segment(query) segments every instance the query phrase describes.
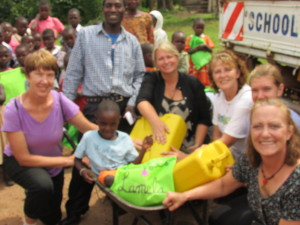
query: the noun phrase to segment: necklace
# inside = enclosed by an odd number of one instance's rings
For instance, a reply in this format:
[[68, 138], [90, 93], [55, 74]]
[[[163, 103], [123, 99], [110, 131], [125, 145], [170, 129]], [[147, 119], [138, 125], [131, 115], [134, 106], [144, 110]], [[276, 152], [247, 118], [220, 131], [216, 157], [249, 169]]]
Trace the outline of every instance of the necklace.
[[261, 170], [263, 177], [262, 184], [263, 182], [262, 187], [261, 185], [263, 191], [268, 194], [268, 190], [267, 192], [265, 185], [266, 186], [269, 180], [273, 179], [278, 172], [282, 169], [285, 164], [286, 163], [283, 163], [280, 168], [271, 175], [272, 176], [266, 177], [266, 176], [263, 169], [263, 166], [261, 166]]

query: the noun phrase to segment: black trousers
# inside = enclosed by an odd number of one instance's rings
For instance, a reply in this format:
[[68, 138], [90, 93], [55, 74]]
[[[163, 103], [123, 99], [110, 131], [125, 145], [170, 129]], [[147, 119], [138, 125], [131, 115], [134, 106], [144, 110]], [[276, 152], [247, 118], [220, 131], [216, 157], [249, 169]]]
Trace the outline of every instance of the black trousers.
[[[72, 171], [72, 178], [69, 186], [69, 190], [68, 194], [69, 198], [66, 204], [66, 211], [68, 217], [76, 217], [86, 213], [89, 208], [89, 202], [94, 184], [89, 184], [79, 175], [79, 171], [74, 167]], [[99, 103], [87, 103], [83, 110], [83, 114], [87, 117], [86, 118], [92, 122], [95, 122], [96, 120], [95, 116]], [[119, 129], [120, 130], [125, 132], [130, 133], [132, 128], [125, 119], [122, 118], [120, 122]], [[123, 116], [127, 104], [128, 98], [127, 98], [122, 101], [117, 103], [120, 105], [121, 116]], [[81, 139], [81, 135], [80, 136]]]
[[37, 167], [28, 167], [20, 166], [14, 157], [10, 157], [4, 156], [4, 166], [10, 177], [13, 181], [25, 189], [26, 198], [24, 204], [24, 213], [29, 217], [35, 219], [40, 219], [44, 224], [49, 225], [53, 225], [57, 224], [60, 220], [62, 215], [61, 210], [62, 192], [64, 180], [64, 171], [60, 172], [57, 176], [51, 177], [45, 169]]

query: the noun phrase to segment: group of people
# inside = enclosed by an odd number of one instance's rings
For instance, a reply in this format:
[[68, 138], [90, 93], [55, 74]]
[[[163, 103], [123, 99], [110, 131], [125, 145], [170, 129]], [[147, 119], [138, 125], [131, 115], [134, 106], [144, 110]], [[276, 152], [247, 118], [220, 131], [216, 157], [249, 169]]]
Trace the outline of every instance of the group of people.
[[[248, 188], [248, 201], [241, 201], [224, 214], [227, 221], [224, 217], [211, 218], [211, 224], [231, 224], [230, 219], [235, 218], [237, 210], [252, 211], [249, 217], [242, 219], [235, 224], [251, 224], [253, 220], [258, 223], [271, 225], [275, 224], [286, 225], [299, 224], [300, 169], [299, 115], [285, 106], [279, 98], [283, 93], [284, 86], [280, 72], [276, 66], [269, 64], [259, 65], [250, 74], [247, 82], [248, 73], [245, 63], [230, 50], [224, 50], [211, 54], [214, 46], [208, 37], [203, 34], [204, 23], [202, 19], [195, 20], [193, 26], [195, 34], [187, 38], [183, 32], [175, 32], [170, 43], [162, 28], [162, 17], [158, 11], [148, 14], [138, 10], [139, 0], [104, 0], [102, 11], [104, 20], [98, 24], [82, 28], [78, 32], [73, 25], [79, 11], [74, 9], [69, 11], [69, 22], [73, 28], [46, 29], [42, 31], [43, 42], [45, 49], [35, 51], [25, 57], [22, 65], [28, 84], [27, 90], [9, 101], [5, 108], [3, 130], [7, 134], [8, 143], [4, 151], [4, 166], [11, 179], [27, 191], [24, 206], [24, 225], [34, 225], [39, 220], [48, 225], [72, 225], [80, 223], [81, 217], [89, 210], [89, 201], [94, 184], [91, 170], [97, 175], [104, 171], [116, 169], [131, 162], [140, 163], [144, 153], [152, 143], [152, 139], [163, 144], [170, 129], [158, 118], [167, 113], [179, 114], [185, 121], [187, 126], [187, 133], [180, 150], [174, 148], [163, 155], [176, 155], [179, 160], [210, 141], [220, 140], [230, 148], [236, 162], [225, 176], [215, 181], [183, 193], [169, 193], [163, 203], [172, 211], [181, 206], [184, 202], [195, 199], [207, 199], [225, 196], [239, 188], [244, 187]], [[126, 120], [125, 113], [130, 113], [134, 118], [138, 115], [143, 116], [149, 121], [153, 131], [153, 135], [142, 140], [131, 140], [129, 136], [132, 126]], [[72, 124], [81, 132], [78, 148], [72, 156], [62, 156], [61, 141], [65, 122]], [[52, 48], [58, 33], [62, 33], [65, 53], [64, 73], [60, 74], [60, 82], [62, 93], [53, 89], [60, 71], [59, 57], [53, 53]], [[33, 31], [39, 31], [48, 24], [59, 24], [57, 20], [49, 16], [50, 5], [40, 4], [40, 13], [29, 25]], [[64, 167], [73, 166], [72, 174], [66, 206], [67, 217], [62, 220], [61, 206]], [[205, 92], [205, 85], [210, 85], [216, 92], [213, 96], [208, 97]], [[80, 109], [73, 101], [78, 100], [79, 92], [83, 101]], [[200, 58], [210, 62], [199, 67], [196, 60]], [[109, 186], [114, 179], [104, 179], [104, 184]], [[193, 58], [188, 56], [198, 52], [206, 53]], [[150, 62], [152, 57], [152, 67], [146, 64], [146, 55]], [[108, 173], [107, 178], [112, 178], [114, 173]], [[212, 135], [207, 131], [213, 126]], [[148, 66], [152, 68], [144, 72]], [[155, 29], [158, 23], [159, 29]]]

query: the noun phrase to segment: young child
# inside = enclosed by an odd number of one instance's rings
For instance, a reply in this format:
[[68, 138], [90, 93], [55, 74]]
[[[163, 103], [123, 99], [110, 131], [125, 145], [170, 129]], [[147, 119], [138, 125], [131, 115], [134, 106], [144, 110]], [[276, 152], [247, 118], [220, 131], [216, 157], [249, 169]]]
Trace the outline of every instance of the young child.
[[144, 69], [149, 72], [154, 71], [157, 69], [154, 66], [152, 55], [153, 51], [153, 44], [147, 43], [143, 44], [142, 43], [141, 47], [143, 55], [144, 61], [146, 68]]
[[36, 51], [40, 49], [42, 44], [42, 38], [40, 33], [36, 32], [32, 34], [34, 41], [34, 49], [32, 50]]
[[[61, 50], [61, 46], [59, 46], [55, 45], [55, 36], [53, 30], [49, 29], [45, 29], [42, 34], [42, 39], [46, 50], [50, 51], [56, 58]], [[62, 65], [59, 67], [62, 68]]]
[[15, 41], [20, 43], [22, 38], [27, 35], [30, 35], [30, 29], [28, 27], [28, 21], [25, 17], [21, 16], [17, 18], [15, 24], [16, 30], [17, 28], [17, 33], [12, 36], [12, 39]]
[[20, 43], [23, 45], [26, 45], [27, 46], [30, 53], [34, 51], [34, 39], [32, 35], [24, 35], [22, 38]]
[[[151, 137], [145, 139], [140, 153], [137, 152], [131, 139], [127, 133], [118, 130], [117, 131], [120, 119], [120, 110], [118, 104], [110, 100], [102, 100], [98, 107], [96, 115], [96, 121], [99, 127], [99, 130], [89, 131], [84, 134], [75, 152], [75, 167], [80, 171], [80, 175], [90, 184], [94, 181], [92, 173], [88, 170], [87, 170], [82, 161], [82, 158], [86, 156], [89, 158], [92, 172], [96, 174], [98, 176], [100, 172], [108, 170], [115, 170], [121, 166], [125, 165], [132, 162], [136, 164], [140, 163], [146, 151], [151, 146], [153, 141]], [[111, 186], [114, 177], [108, 175], [101, 180], [107, 186]]]
[[11, 24], [7, 22], [4, 22], [0, 25], [2, 26], [4, 37], [3, 35], [4, 41], [5, 42], [9, 45], [10, 45], [13, 51], [14, 54], [15, 52], [15, 48], [20, 44], [12, 39], [13, 32], [13, 28]]
[[24, 67], [24, 63], [26, 56], [30, 53], [29, 48], [28, 46], [24, 44], [19, 44], [21, 45], [17, 46], [16, 51], [17, 62], [18, 61], [17, 67]]
[[49, 29], [53, 30], [55, 38], [63, 31], [64, 27], [62, 23], [58, 18], [50, 16], [51, 12], [51, 10], [50, 3], [46, 0], [41, 0], [38, 7], [39, 7], [39, 12], [34, 19], [30, 22], [29, 26], [32, 32], [32, 33], [37, 32], [38, 32], [42, 34], [44, 30]]
[[71, 27], [70, 27], [63, 29], [62, 35], [64, 46], [63, 51], [68, 52], [70, 52], [72, 49], [75, 43], [77, 35], [76, 30]]
[[[203, 66], [199, 69], [192, 60], [193, 54], [199, 52], [206, 52], [210, 53], [212, 52], [212, 48], [214, 48], [214, 44], [211, 40], [207, 35], [203, 34], [205, 26], [205, 23], [203, 19], [199, 18], [195, 19], [193, 25], [194, 35], [189, 36], [186, 41], [185, 51], [187, 51], [191, 57], [190, 58], [190, 63], [189, 74], [193, 75], [199, 79], [202, 84], [206, 86], [210, 85], [210, 81], [208, 75], [208, 69], [207, 64]], [[198, 43], [203, 42], [195, 47], [191, 42], [195, 43], [200, 42]], [[205, 57], [200, 57], [201, 60], [201, 58], [205, 60], [208, 55], [203, 56]]]
[[189, 69], [189, 57], [187, 52], [183, 51], [185, 47], [186, 37], [186, 36], [183, 32], [179, 31], [177, 31], [173, 33], [172, 38], [172, 42], [177, 49], [180, 55], [180, 58], [178, 67], [178, 71], [187, 74]]
[[10, 61], [12, 57], [11, 53], [10, 53], [8, 48], [3, 45], [0, 44], [0, 72], [5, 72], [3, 71], [11, 70], [12, 68], [8, 66]]
[[73, 8], [68, 11], [68, 22], [71, 26], [74, 30], [75, 28], [76, 35], [79, 32], [82, 27], [80, 23], [81, 22], [81, 18], [80, 11], [78, 9], [74, 8]]

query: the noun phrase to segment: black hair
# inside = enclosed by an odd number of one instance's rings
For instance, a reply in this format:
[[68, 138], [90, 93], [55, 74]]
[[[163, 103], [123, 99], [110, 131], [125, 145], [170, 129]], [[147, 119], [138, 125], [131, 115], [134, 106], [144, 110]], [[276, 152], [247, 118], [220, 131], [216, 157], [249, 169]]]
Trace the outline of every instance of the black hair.
[[141, 45], [141, 47], [143, 55], [150, 54], [148, 53], [152, 54], [153, 53], [154, 45], [150, 43], [145, 43]]
[[16, 18], [15, 21], [15, 27], [20, 21], [24, 20], [28, 22], [27, 18], [24, 17], [24, 16], [20, 16]]
[[97, 114], [96, 114], [97, 116], [104, 112], [114, 112], [118, 114], [119, 116], [120, 114], [120, 109], [119, 105], [115, 102], [111, 100], [107, 99], [103, 99], [105, 100], [102, 100], [100, 104], [98, 105]]
[[0, 51], [6, 51], [11, 54], [8, 48], [5, 46], [1, 44], [0, 45]]
[[173, 38], [174, 39], [176, 35], [180, 34], [184, 34], [182, 35], [186, 36], [184, 32], [180, 31], [176, 31], [172, 34], [171, 39], [173, 42]]
[[62, 35], [64, 35], [70, 32], [72, 32], [76, 37], [76, 30], [72, 27], [68, 27], [66, 28], [62, 31]]
[[51, 8], [50, 2], [47, 0], [41, 0], [38, 5], [39, 8], [42, 6], [46, 5], [50, 7]]
[[76, 8], [73, 8], [68, 11], [68, 15], [69, 15], [74, 12], [78, 14], [80, 17], [81, 15], [80, 11]]
[[193, 26], [197, 25], [196, 24], [196, 23], [201, 22], [205, 23], [204, 19], [200, 18], [196, 18], [195, 20], [194, 18]]
[[27, 51], [29, 52], [29, 47], [25, 44], [21, 44], [17, 46], [15, 51], [19, 50], [19, 49], [23, 48]]
[[[106, 0], [103, 0], [102, 2], [102, 6], [103, 8], [106, 2]], [[125, 1], [125, 0], [122, 0], [123, 4], [124, 8], [126, 4]]]
[[42, 34], [42, 38], [43, 38], [47, 36], [51, 36], [55, 38], [55, 35], [53, 30], [51, 29], [45, 29]]

